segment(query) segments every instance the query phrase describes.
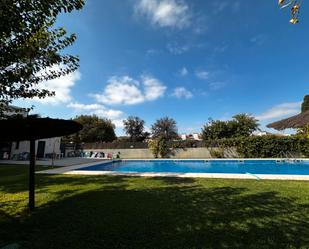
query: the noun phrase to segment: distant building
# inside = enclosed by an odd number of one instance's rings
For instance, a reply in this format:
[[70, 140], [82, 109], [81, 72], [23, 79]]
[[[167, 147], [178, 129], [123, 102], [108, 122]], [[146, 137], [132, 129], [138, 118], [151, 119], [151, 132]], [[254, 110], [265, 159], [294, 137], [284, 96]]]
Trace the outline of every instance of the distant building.
[[199, 141], [203, 140], [202, 139], [202, 135], [198, 133], [193, 133], [192, 136], [193, 134], [193, 139]]
[[[55, 137], [53, 138], [52, 138], [36, 140], [35, 144], [36, 148], [36, 157], [39, 158], [50, 158], [53, 156], [62, 157], [60, 148], [61, 142], [61, 137]], [[15, 160], [27, 160], [30, 152], [30, 142], [28, 141], [21, 141], [19, 142], [12, 142], [11, 146], [10, 159]]]
[[281, 133], [273, 133], [265, 131], [254, 131], [252, 134], [252, 136], [269, 136], [271, 135], [280, 137], [283, 136], [290, 136], [293, 134]]
[[261, 136], [272, 135], [272, 134], [266, 131], [255, 131], [251, 134], [254, 136]]
[[197, 133], [192, 133], [194, 134], [181, 134], [180, 137], [181, 139], [185, 141], [185, 140], [189, 140], [200, 141], [202, 140], [201, 134]]
[[11, 106], [6, 107], [5, 111], [3, 111], [4, 116], [10, 117], [14, 116], [19, 115], [23, 117], [26, 117], [28, 114], [28, 110], [24, 108], [22, 108], [15, 106], [11, 105]]
[[[30, 145], [29, 141], [22, 141], [18, 142], [14, 142], [0, 143], [0, 159], [26, 160], [28, 160], [29, 156], [30, 149]], [[55, 156], [62, 157], [61, 150], [61, 137], [56, 137], [52, 138], [36, 140], [35, 147], [36, 145], [36, 154], [37, 158], [43, 158], [52, 157], [52, 155], [57, 155]], [[24, 117], [28, 116], [28, 109], [21, 108], [14, 106], [10, 106], [8, 110], [3, 113], [8, 116], [20, 115]]]
[[129, 141], [130, 139], [130, 137], [128, 136], [119, 136], [118, 135], [117, 140], [125, 141]]
[[187, 139], [187, 135], [185, 134], [181, 134], [180, 136], [181, 140], [186, 140]]
[[[24, 117], [25, 117], [29, 114], [28, 113], [25, 109], [14, 106], [10, 106], [4, 111], [3, 112], [4, 116], [9, 116], [20, 115]], [[10, 159], [11, 155], [12, 146], [12, 142], [1, 142], [0, 145], [0, 159]], [[0, 131], [3, 132], [5, 131]]]

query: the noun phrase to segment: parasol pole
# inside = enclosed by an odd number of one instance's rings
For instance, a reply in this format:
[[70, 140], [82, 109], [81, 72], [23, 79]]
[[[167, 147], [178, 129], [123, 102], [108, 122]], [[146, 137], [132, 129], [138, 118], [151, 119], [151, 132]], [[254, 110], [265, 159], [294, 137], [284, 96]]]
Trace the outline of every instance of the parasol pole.
[[35, 159], [35, 141], [36, 140], [32, 139], [30, 141], [30, 156], [29, 175], [29, 210], [32, 211], [34, 210], [35, 206]]

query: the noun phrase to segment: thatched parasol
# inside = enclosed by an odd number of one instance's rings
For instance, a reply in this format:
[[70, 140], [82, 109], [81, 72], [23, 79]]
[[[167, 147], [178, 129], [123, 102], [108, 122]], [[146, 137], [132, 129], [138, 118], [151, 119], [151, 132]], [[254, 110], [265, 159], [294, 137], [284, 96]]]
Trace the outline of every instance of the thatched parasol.
[[80, 131], [83, 127], [82, 125], [76, 122], [71, 120], [67, 120], [44, 118], [24, 118], [22, 119], [18, 119], [0, 120], [0, 142], [19, 141], [23, 141], [27, 140], [30, 141], [30, 152], [29, 175], [29, 207], [30, 211], [34, 209], [35, 205], [35, 144], [35, 140], [40, 139], [46, 138], [57, 137], [71, 134]]
[[271, 123], [266, 126], [269, 128], [273, 128], [277, 130], [282, 130], [290, 128], [296, 129], [299, 128], [304, 128], [308, 123], [309, 125], [309, 110], [296, 115], [276, 122]]
[[34, 140], [46, 138], [56, 137], [68, 135], [77, 132], [82, 129], [82, 125], [76, 122], [71, 120], [67, 120], [46, 118], [15, 118], [17, 119], [0, 120], [0, 141], [4, 142], [7, 141], [17, 141]]

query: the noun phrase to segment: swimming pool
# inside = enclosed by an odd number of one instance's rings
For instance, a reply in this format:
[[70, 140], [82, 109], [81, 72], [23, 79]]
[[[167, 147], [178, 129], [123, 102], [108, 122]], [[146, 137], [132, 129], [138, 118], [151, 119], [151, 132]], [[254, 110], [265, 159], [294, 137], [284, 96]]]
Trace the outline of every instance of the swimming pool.
[[309, 161], [303, 160], [119, 160], [117, 161], [109, 162], [76, 169], [79, 171], [98, 171], [126, 173], [203, 173], [246, 174], [253, 174], [288, 175], [302, 175], [309, 176]]

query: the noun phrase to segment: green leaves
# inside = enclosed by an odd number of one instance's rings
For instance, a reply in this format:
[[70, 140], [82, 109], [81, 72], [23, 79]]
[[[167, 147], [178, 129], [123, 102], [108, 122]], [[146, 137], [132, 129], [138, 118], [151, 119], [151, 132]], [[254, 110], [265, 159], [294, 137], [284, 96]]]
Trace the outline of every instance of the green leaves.
[[178, 138], [178, 134], [176, 122], [174, 119], [166, 117], [159, 119], [153, 124], [151, 128], [151, 132], [154, 138], [164, 138], [167, 140], [171, 140], [176, 139]]
[[244, 137], [225, 139], [212, 140], [204, 141], [206, 147], [214, 147], [229, 148], [233, 147], [237, 149], [238, 154], [242, 157], [247, 158], [277, 158], [286, 157], [285, 155], [288, 153], [292, 153], [309, 157], [309, 139], [307, 138], [297, 136], [285, 137], [280, 137], [272, 135], [267, 136], [259, 136]]
[[166, 138], [162, 137], [158, 137], [154, 139], [153, 139], [148, 142], [148, 146], [149, 148], [152, 152], [155, 158], [158, 158], [159, 156], [162, 158], [166, 158], [171, 151], [171, 150], [168, 145]]
[[203, 127], [202, 131], [202, 135], [204, 140], [213, 139], [232, 138], [235, 137], [246, 137], [251, 135], [253, 131], [257, 130], [258, 126], [259, 126], [258, 122], [255, 118], [250, 116], [246, 114], [240, 114], [233, 116], [233, 119], [228, 121], [213, 120], [209, 119], [211, 120]]
[[125, 120], [123, 122], [124, 126], [124, 130], [126, 134], [130, 137], [130, 141], [132, 142], [143, 141], [148, 135], [148, 133], [144, 131], [144, 127], [145, 121], [135, 116], [130, 116]]
[[84, 4], [84, 0], [27, 0], [23, 1], [13, 0], [1, 0], [0, 9], [0, 103], [2, 103], [0, 112], [6, 106], [14, 99], [21, 98], [30, 98], [37, 97], [42, 98], [56, 94], [45, 89], [37, 87], [40, 82], [57, 78], [68, 74], [76, 70], [79, 65], [79, 57], [66, 54], [62, 51], [75, 42], [76, 34], [67, 35], [65, 28], [53, 28], [57, 15], [62, 12], [68, 12], [81, 9]]
[[82, 115], [77, 117], [73, 120], [83, 125], [84, 129], [77, 134], [78, 135], [73, 135], [70, 137], [66, 138], [66, 140], [72, 141], [76, 143], [85, 142], [111, 142], [115, 140], [116, 136], [114, 131], [115, 127], [111, 120], [103, 118], [99, 118], [98, 116], [94, 115]]

